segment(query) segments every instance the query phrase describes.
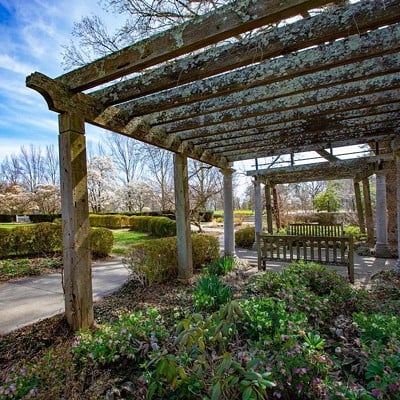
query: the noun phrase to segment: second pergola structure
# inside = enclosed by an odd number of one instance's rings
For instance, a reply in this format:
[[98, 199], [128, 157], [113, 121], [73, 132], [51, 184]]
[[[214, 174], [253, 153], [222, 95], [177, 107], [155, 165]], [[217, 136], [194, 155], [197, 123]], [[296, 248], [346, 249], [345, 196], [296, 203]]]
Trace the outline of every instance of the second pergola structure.
[[[237, 0], [231, 4], [172, 29], [156, 35], [53, 79], [37, 72], [27, 77], [27, 85], [43, 95], [52, 111], [59, 113], [65, 301], [67, 320], [74, 329], [93, 325], [86, 163], [85, 122], [174, 152], [175, 190], [179, 264], [179, 280], [188, 281], [192, 274], [191, 243], [189, 223], [187, 156], [218, 167], [224, 175], [225, 253], [234, 253], [232, 190], [232, 162], [277, 155], [378, 141], [391, 142], [398, 156], [399, 147], [395, 139], [399, 136], [400, 36], [400, 0], [368, 1], [337, 7], [331, 5], [323, 11], [315, 13], [313, 9], [327, 5], [329, 0]], [[254, 32], [239, 40], [240, 35], [250, 31]], [[297, 17], [296, 22], [287, 22], [291, 17]]]
[[[324, 181], [346, 179], [352, 179], [354, 186], [355, 204], [361, 233], [367, 233], [367, 240], [370, 245], [375, 244], [375, 233], [371, 200], [369, 177], [376, 173], [376, 257], [388, 257], [390, 253], [388, 242], [387, 227], [388, 223], [386, 209], [386, 187], [384, 178], [388, 171], [386, 166], [394, 161], [394, 154], [387, 154], [342, 160], [327, 153], [326, 155], [327, 161], [283, 167], [260, 169], [248, 171], [246, 175], [254, 177], [255, 209], [255, 236], [263, 231], [263, 225], [262, 221], [263, 209], [261, 191], [261, 184], [265, 184], [266, 231], [273, 234], [273, 209], [276, 214], [276, 226], [279, 231], [279, 205], [277, 204], [276, 185], [292, 183], [297, 183], [315, 181]], [[363, 189], [363, 196], [361, 196], [360, 182]]]

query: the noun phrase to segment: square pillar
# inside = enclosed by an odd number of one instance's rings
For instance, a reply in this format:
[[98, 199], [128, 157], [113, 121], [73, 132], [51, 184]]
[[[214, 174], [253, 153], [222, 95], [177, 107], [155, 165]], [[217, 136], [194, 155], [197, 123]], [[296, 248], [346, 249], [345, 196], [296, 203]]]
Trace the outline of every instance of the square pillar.
[[188, 182], [188, 169], [186, 156], [179, 154], [174, 154], [174, 174], [175, 196], [176, 219], [177, 241], [178, 263], [178, 280], [185, 283], [189, 282], [193, 275], [192, 243], [191, 239], [190, 218], [189, 193]]
[[384, 174], [378, 171], [376, 174], [376, 244], [375, 253], [376, 257], [381, 258], [390, 258], [390, 250], [388, 245], [387, 232], [387, 211], [386, 188], [386, 178]]
[[232, 178], [234, 170], [232, 169], [225, 169], [220, 171], [223, 173], [223, 184], [224, 206], [224, 255], [230, 257], [235, 256], [235, 249], [234, 226], [234, 217], [233, 194], [233, 185]]
[[254, 187], [254, 202], [255, 224], [255, 241], [253, 247], [257, 249], [257, 235], [258, 233], [262, 233], [262, 205], [261, 188], [261, 184], [259, 176], [255, 176], [253, 181]]
[[89, 240], [90, 229], [87, 184], [87, 169], [84, 118], [79, 115], [66, 113], [59, 116], [59, 143], [62, 217], [64, 281], [65, 313], [68, 324], [75, 330], [92, 326], [94, 322], [93, 311], [92, 286], [91, 256]]
[[372, 204], [371, 200], [370, 187], [369, 178], [365, 178], [362, 180], [363, 190], [364, 202], [365, 212], [365, 216], [367, 236], [367, 243], [372, 246], [375, 242], [374, 226], [373, 215]]
[[267, 232], [271, 234], [273, 233], [273, 218], [272, 211], [271, 190], [271, 184], [267, 181], [265, 184], [265, 198], [266, 204], [267, 224]]
[[354, 180], [353, 182], [354, 186], [355, 199], [356, 203], [356, 207], [358, 218], [360, 230], [361, 233], [365, 235], [366, 231], [364, 216], [364, 212], [362, 204], [361, 194], [360, 185], [358, 181]]

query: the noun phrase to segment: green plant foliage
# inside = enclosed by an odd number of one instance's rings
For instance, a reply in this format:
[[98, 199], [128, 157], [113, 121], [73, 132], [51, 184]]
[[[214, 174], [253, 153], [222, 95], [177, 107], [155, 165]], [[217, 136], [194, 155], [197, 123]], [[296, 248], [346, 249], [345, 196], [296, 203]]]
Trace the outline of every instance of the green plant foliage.
[[213, 311], [219, 308], [221, 304], [226, 304], [230, 300], [232, 296], [232, 292], [230, 288], [224, 284], [218, 276], [214, 275], [205, 275], [200, 277], [195, 288], [193, 292], [193, 299], [196, 310], [201, 311]]
[[4, 258], [8, 256], [10, 254], [10, 250], [13, 246], [13, 240], [14, 236], [11, 233], [9, 229], [5, 228], [0, 228], [0, 258]]
[[90, 214], [89, 218], [91, 227], [101, 227], [111, 229], [115, 229], [128, 228], [130, 225], [130, 217], [126, 215], [112, 214]]
[[105, 257], [111, 253], [113, 245], [114, 239], [112, 232], [108, 229], [104, 228], [91, 228], [90, 233], [90, 246], [92, 254], [96, 257]]
[[176, 235], [176, 222], [167, 217], [141, 216], [133, 216], [129, 218], [130, 224], [130, 229], [134, 231], [146, 232], [153, 236], [158, 237], [168, 237]]
[[254, 227], [246, 227], [241, 229], [240, 229], [235, 232], [235, 242], [236, 246], [244, 248], [252, 248], [253, 245], [255, 240], [255, 231]]
[[[123, 261], [131, 271], [134, 278], [138, 280], [142, 283], [160, 283], [175, 278], [178, 272], [177, 265], [177, 250], [176, 237], [168, 237], [153, 240], [133, 245], [130, 250], [127, 256]], [[192, 244], [193, 266], [195, 269], [199, 269], [206, 264], [213, 261], [219, 257], [219, 243], [217, 237], [210, 235], [202, 235], [192, 235]]]
[[339, 210], [340, 203], [338, 195], [335, 188], [333, 184], [329, 183], [328, 182], [328, 186], [326, 190], [316, 195], [313, 201], [315, 209], [318, 211], [323, 211], [334, 212]]
[[205, 273], [211, 275], [224, 276], [228, 274], [228, 273], [232, 271], [235, 265], [235, 259], [232, 257], [224, 256], [214, 261], [205, 268]]
[[344, 231], [345, 235], [349, 236], [351, 235], [355, 237], [356, 238], [360, 238], [361, 234], [360, 229], [358, 226], [348, 226], [344, 228]]
[[142, 362], [147, 359], [151, 351], [158, 350], [159, 346], [158, 342], [169, 334], [165, 327], [164, 322], [159, 312], [155, 309], [150, 308], [144, 314], [140, 311], [127, 315], [121, 315], [118, 322], [112, 325], [102, 325], [95, 331], [81, 331], [75, 338], [72, 348], [75, 364], [81, 369], [90, 365], [95, 366], [102, 366], [109, 365], [124, 360], [132, 360], [136, 363]]

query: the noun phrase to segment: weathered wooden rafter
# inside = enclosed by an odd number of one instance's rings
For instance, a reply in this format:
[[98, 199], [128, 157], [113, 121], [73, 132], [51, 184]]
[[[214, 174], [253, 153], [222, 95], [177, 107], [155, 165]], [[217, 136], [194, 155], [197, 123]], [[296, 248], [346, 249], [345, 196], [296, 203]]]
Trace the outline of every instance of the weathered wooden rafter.
[[[248, 39], [244, 39], [239, 42], [213, 48], [196, 55], [175, 61], [139, 76], [92, 93], [95, 98], [107, 105], [113, 105], [152, 93], [156, 93], [163, 90], [218, 74], [232, 69], [264, 60], [314, 45], [330, 41], [341, 36], [356, 34], [398, 21], [400, 14], [400, 3], [396, 0], [386, 0], [384, 8], [378, 1], [364, 1], [348, 6], [338, 8], [325, 13], [256, 35]], [[198, 98], [192, 93], [191, 102], [213, 93], [214, 86], [207, 87], [200, 84], [199, 89], [203, 86]], [[220, 91], [239, 90], [232, 84], [232, 89], [216, 87]], [[179, 100], [179, 90], [176, 99], [171, 98], [170, 102]], [[163, 107], [157, 96], [153, 99]], [[190, 101], [186, 93], [184, 101]]]
[[172, 109], [147, 115], [143, 117], [149, 125], [161, 125], [169, 132], [188, 129], [201, 125], [207, 125], [228, 120], [239, 119], [245, 116], [262, 114], [270, 103], [268, 100], [290, 95], [301, 95], [306, 99], [311, 91], [325, 88], [328, 94], [331, 93], [331, 97], [341, 97], [341, 87], [348, 83], [354, 87], [360, 82], [360, 88], [367, 82], [367, 78], [377, 77], [377, 82], [382, 82], [382, 77], [399, 76], [400, 64], [400, 54], [396, 54], [379, 57], [348, 65], [333, 68], [327, 71], [318, 72], [270, 84], [266, 86], [260, 86], [222, 97], [195, 103], [191, 105], [182, 106]]
[[277, 140], [283, 141], [282, 147], [293, 142], [299, 142], [299, 138], [304, 141], [330, 137], [334, 136], [336, 131], [343, 134], [347, 131], [350, 139], [353, 135], [357, 136], [362, 132], [368, 132], [371, 130], [379, 130], [385, 126], [395, 127], [399, 124], [400, 117], [400, 113], [389, 113], [378, 118], [373, 117], [353, 118], [320, 125], [313, 125], [311, 121], [306, 120], [294, 127], [290, 127], [286, 128], [284, 125], [274, 130], [257, 135], [253, 137], [247, 136], [242, 139], [234, 139], [213, 143], [207, 144], [206, 148], [214, 153], [221, 153], [225, 154], [235, 150], [241, 150], [249, 148], [254, 148], [254, 146], [268, 146], [276, 144]]
[[226, 144], [236, 139], [241, 140], [250, 139], [274, 130], [285, 129], [295, 126], [303, 126], [307, 127], [311, 126], [314, 130], [322, 126], [328, 126], [337, 121], [352, 118], [356, 118], [396, 112], [400, 111], [400, 102], [379, 105], [375, 105], [371, 102], [369, 107], [364, 106], [369, 103], [363, 103], [364, 107], [354, 109], [343, 107], [343, 109], [350, 111], [340, 112], [339, 106], [344, 106], [339, 102], [332, 102], [328, 104], [333, 107], [329, 108], [330, 112], [323, 113], [324, 109], [318, 104], [318, 108], [311, 106], [297, 109], [293, 111], [271, 114], [271, 120], [266, 124], [255, 128], [226, 132], [219, 134], [194, 138], [189, 141], [196, 145], [205, 145], [209, 146], [215, 144], [218, 146], [222, 141]]
[[[85, 121], [102, 128], [108, 130], [172, 151], [180, 152], [181, 146], [181, 140], [174, 135], [166, 135], [164, 131], [159, 129], [153, 129], [140, 118], [133, 119], [129, 121], [129, 117], [119, 110], [114, 107], [109, 107], [103, 110], [100, 104], [83, 93], [78, 93], [71, 95], [68, 89], [62, 84], [39, 73], [35, 73], [27, 77], [27, 86], [40, 92], [46, 100], [50, 109], [60, 113], [74, 113], [84, 116]], [[200, 146], [186, 146], [186, 155], [193, 158], [221, 168], [226, 168], [228, 165], [225, 159], [219, 156], [214, 156]]]
[[328, 161], [333, 162], [341, 160], [336, 156], [324, 149], [318, 149], [320, 150], [315, 150], [316, 153], [327, 160]]
[[[271, 100], [275, 100], [284, 96], [295, 95], [300, 96], [304, 102], [313, 97], [317, 90], [331, 97], [337, 98], [349, 96], [343, 93], [343, 87], [349, 92], [349, 88], [356, 88], [359, 81], [361, 87], [368, 85], [367, 79], [382, 76], [391, 78], [389, 74], [399, 75], [400, 67], [400, 54], [395, 54], [372, 59], [339, 68], [339, 71], [333, 70], [328, 74], [320, 72], [292, 79], [285, 82], [273, 83], [266, 87], [258, 88], [253, 91], [246, 90], [246, 104], [242, 106], [239, 102], [236, 107], [190, 118], [183, 119], [159, 125], [169, 133], [227, 122], [263, 115], [271, 109]], [[154, 116], [143, 116], [150, 125], [154, 125], [155, 120]], [[342, 86], [349, 82], [350, 86]], [[383, 79], [378, 79], [379, 83]]]
[[345, 179], [352, 179], [358, 176], [368, 174], [373, 174], [375, 170], [379, 168], [379, 164], [382, 159], [381, 157], [362, 157], [362, 158], [343, 160], [337, 159], [333, 162], [322, 162], [311, 164], [300, 165], [258, 170], [247, 171], [247, 176], [257, 176], [262, 182], [268, 180], [271, 185], [277, 184], [294, 183], [322, 180]]
[[284, 140], [259, 141], [257, 144], [253, 143], [248, 146], [243, 145], [229, 151], [220, 149], [212, 151], [215, 154], [223, 153], [225, 158], [230, 162], [255, 158], [287, 154], [306, 151], [312, 151], [321, 148], [327, 148], [333, 144], [338, 147], [360, 144], [370, 141], [378, 141], [391, 139], [400, 133], [398, 126], [398, 122], [394, 123], [388, 123], [374, 124], [364, 127], [360, 127], [356, 129], [344, 129], [340, 131], [327, 131], [288, 137]]
[[106, 56], [83, 67], [76, 69], [57, 78], [58, 81], [68, 86], [71, 90], [76, 91], [87, 89], [113, 80], [129, 74], [205, 47], [255, 28], [261, 27], [267, 24], [279, 22], [287, 18], [295, 16], [311, 8], [327, 4], [330, 0], [260, 0], [254, 1], [238, 0], [233, 3], [168, 30]]

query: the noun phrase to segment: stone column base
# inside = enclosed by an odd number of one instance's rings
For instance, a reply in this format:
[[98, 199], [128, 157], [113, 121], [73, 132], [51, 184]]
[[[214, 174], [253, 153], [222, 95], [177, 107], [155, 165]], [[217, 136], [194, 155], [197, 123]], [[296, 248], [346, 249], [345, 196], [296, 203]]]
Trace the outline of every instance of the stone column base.
[[391, 252], [389, 247], [388, 244], [382, 243], [376, 243], [375, 250], [375, 257], [378, 258], [391, 258]]

